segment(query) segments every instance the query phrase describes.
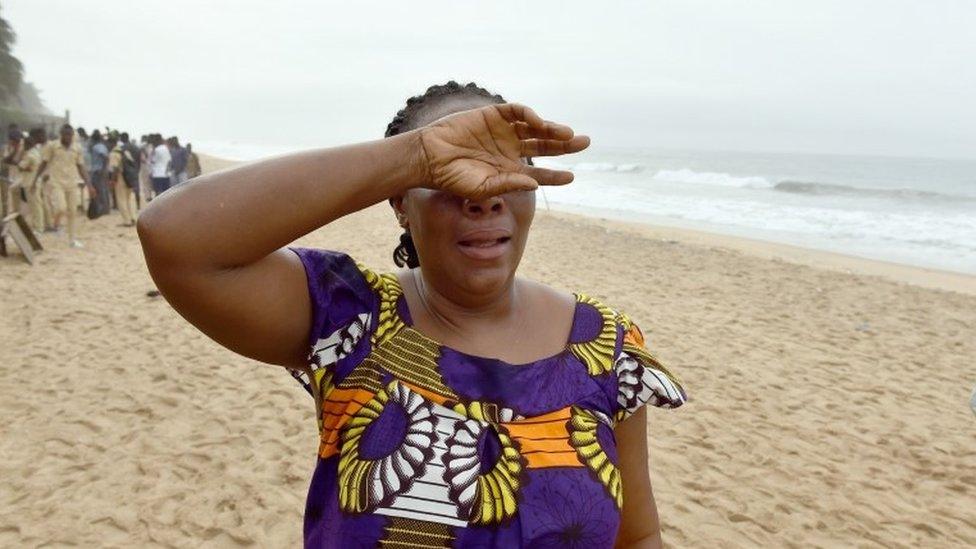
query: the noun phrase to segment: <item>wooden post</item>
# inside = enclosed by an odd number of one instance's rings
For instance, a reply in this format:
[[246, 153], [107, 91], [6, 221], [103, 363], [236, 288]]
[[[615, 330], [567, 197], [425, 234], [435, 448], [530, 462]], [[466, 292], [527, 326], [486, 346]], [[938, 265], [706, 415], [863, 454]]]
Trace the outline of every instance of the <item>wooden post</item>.
[[17, 245], [26, 261], [32, 265], [34, 261], [34, 251], [40, 252], [44, 249], [22, 216], [18, 213], [13, 213], [3, 218], [0, 222], [0, 255], [7, 256], [6, 241], [6, 237], [10, 236]]

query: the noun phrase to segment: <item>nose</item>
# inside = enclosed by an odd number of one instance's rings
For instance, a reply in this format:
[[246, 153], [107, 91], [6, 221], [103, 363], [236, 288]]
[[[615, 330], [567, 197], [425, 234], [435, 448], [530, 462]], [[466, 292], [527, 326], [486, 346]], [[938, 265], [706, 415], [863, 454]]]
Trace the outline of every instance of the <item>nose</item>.
[[480, 200], [465, 199], [462, 205], [462, 209], [465, 215], [469, 217], [481, 217], [489, 215], [502, 213], [505, 209], [505, 201], [499, 196], [494, 196]]

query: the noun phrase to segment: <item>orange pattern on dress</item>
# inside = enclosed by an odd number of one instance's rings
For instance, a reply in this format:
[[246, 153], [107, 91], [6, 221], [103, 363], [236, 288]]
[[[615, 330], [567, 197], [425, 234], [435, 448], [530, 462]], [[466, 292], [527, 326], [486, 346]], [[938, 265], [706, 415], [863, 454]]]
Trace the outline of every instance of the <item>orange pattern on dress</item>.
[[642, 348], [645, 346], [645, 342], [643, 334], [636, 324], [632, 324], [629, 330], [624, 335], [623, 342], [634, 347]]
[[547, 414], [501, 424], [507, 431], [511, 438], [517, 442], [520, 452], [526, 463], [526, 469], [549, 467], [582, 467], [576, 451], [569, 443], [569, 434], [566, 425], [570, 418], [571, 409], [567, 407]]
[[426, 399], [440, 405], [445, 406], [449, 399], [439, 394], [414, 384], [404, 381], [400, 381], [403, 385], [407, 387], [412, 391], [422, 396]]
[[337, 454], [339, 450], [339, 440], [343, 426], [367, 403], [375, 396], [373, 392], [359, 388], [334, 388], [329, 394], [322, 406], [322, 428], [320, 436], [319, 456], [324, 459]]

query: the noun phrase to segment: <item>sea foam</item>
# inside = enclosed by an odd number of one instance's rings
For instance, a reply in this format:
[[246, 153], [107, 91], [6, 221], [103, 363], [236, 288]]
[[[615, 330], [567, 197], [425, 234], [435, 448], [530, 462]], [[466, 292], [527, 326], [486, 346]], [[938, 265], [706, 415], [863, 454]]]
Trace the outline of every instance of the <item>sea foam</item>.
[[699, 172], [688, 169], [681, 169], [677, 170], [658, 170], [652, 179], [664, 181], [732, 187], [749, 188], [769, 188], [773, 186], [766, 178], [759, 176], [734, 176], [727, 173], [715, 172]]

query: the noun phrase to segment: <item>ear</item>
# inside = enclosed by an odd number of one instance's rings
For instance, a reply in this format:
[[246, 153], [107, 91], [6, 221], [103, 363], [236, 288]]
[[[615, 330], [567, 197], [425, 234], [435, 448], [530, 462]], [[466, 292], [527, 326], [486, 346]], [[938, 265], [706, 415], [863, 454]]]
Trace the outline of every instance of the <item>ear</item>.
[[409, 223], [404, 204], [405, 200], [405, 195], [397, 195], [389, 199], [389, 203], [393, 209], [399, 225], [405, 229], [409, 229]]

